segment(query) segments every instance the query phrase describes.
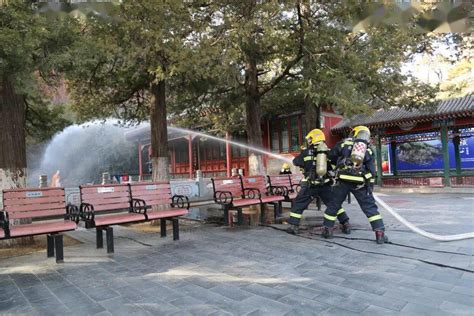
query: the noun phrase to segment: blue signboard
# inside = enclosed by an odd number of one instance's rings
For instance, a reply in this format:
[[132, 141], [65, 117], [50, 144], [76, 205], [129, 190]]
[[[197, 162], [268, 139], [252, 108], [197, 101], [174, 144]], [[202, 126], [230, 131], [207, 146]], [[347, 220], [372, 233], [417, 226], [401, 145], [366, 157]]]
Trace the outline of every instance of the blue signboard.
[[[442, 146], [441, 139], [417, 141], [398, 143], [397, 145], [396, 154], [398, 171], [439, 171], [444, 169]], [[474, 136], [461, 137], [459, 149], [461, 162], [461, 169], [474, 169]], [[448, 144], [449, 160], [449, 165], [452, 170], [456, 168], [454, 145], [451, 139]], [[385, 151], [388, 153], [387, 157], [392, 157], [391, 148], [387, 143]], [[390, 172], [392, 169], [392, 162], [388, 160]]]

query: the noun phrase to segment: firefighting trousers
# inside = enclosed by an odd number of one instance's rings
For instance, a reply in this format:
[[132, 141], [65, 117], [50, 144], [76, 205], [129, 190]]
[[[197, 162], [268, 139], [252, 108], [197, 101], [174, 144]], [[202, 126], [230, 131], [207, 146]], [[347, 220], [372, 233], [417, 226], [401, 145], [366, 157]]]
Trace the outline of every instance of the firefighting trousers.
[[360, 207], [367, 217], [371, 225], [373, 230], [384, 230], [384, 224], [372, 193], [366, 186], [360, 188], [357, 183], [341, 181], [337, 185], [333, 187], [333, 194], [329, 204], [326, 204], [327, 208], [324, 215], [324, 226], [330, 228], [334, 226], [339, 209], [349, 192], [353, 194], [357, 200]]
[[[331, 202], [333, 193], [331, 185], [318, 185], [320, 186], [312, 185], [312, 186], [303, 184], [300, 191], [294, 200], [290, 214], [289, 223], [295, 225], [299, 225], [302, 215], [304, 211], [312, 201], [315, 198], [319, 196], [324, 204], [328, 207]], [[336, 211], [336, 216], [340, 223], [344, 223], [349, 220], [349, 217], [341, 206], [343, 202], [341, 202], [338, 209]]]

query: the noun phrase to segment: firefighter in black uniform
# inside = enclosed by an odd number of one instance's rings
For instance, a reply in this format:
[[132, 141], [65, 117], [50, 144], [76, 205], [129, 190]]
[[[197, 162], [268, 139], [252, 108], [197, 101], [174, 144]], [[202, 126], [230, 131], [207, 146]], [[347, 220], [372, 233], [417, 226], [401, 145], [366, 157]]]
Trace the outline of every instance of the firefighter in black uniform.
[[370, 137], [370, 130], [364, 126], [358, 126], [353, 129], [350, 137], [336, 144], [329, 153], [328, 157], [332, 164], [336, 166], [336, 178], [338, 182], [334, 188], [331, 202], [327, 206], [324, 216], [324, 226], [322, 234], [323, 238], [331, 238], [333, 234], [332, 230], [337, 217], [338, 207], [350, 192], [354, 195], [363, 211], [367, 217], [375, 233], [377, 243], [382, 244], [389, 240], [384, 233], [384, 225], [382, 217], [379, 213], [372, 192], [375, 174], [376, 176], [373, 152], [369, 145]]
[[[299, 225], [302, 214], [314, 198], [319, 197], [327, 207], [332, 198], [332, 179], [330, 175], [331, 168], [328, 169], [328, 161], [327, 156], [329, 149], [325, 143], [325, 134], [319, 129], [313, 129], [306, 137], [308, 147], [302, 150], [300, 154], [293, 159], [293, 164], [304, 169], [304, 177], [301, 182], [301, 189], [293, 202], [289, 220], [290, 227], [286, 231], [291, 234], [298, 234], [299, 230]], [[349, 218], [341, 206], [342, 201], [336, 211], [336, 216], [341, 224], [341, 230], [348, 235], [351, 231], [349, 222]]]

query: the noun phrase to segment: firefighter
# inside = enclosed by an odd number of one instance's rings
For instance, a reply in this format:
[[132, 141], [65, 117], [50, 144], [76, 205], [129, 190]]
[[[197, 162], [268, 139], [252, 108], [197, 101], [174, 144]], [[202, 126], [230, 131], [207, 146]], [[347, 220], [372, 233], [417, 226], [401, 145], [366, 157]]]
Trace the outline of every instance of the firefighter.
[[384, 233], [384, 225], [381, 214], [380, 215], [372, 193], [374, 178], [376, 174], [375, 169], [373, 150], [369, 146], [370, 136], [370, 130], [365, 126], [357, 126], [352, 131], [350, 137], [336, 144], [329, 153], [329, 159], [332, 165], [336, 165], [336, 176], [337, 184], [334, 188], [332, 201], [328, 204], [324, 215], [324, 219], [322, 235], [325, 239], [333, 237], [333, 228], [338, 212], [338, 207], [350, 192], [354, 195], [375, 232], [377, 244], [383, 244], [389, 240]]
[[[319, 196], [326, 206], [329, 204], [332, 198], [332, 179], [330, 175], [331, 167], [328, 168], [328, 161], [327, 156], [329, 149], [325, 143], [325, 134], [319, 129], [313, 129], [307, 134], [306, 138], [308, 146], [293, 160], [293, 165], [303, 168], [304, 172], [304, 177], [301, 182], [301, 189], [294, 200], [290, 214], [289, 223], [290, 225], [286, 231], [291, 234], [298, 234], [300, 221], [303, 212], [315, 197]], [[351, 230], [348, 217], [343, 208], [339, 207], [336, 212], [336, 216], [341, 224], [341, 229], [345, 234], [350, 234]]]
[[290, 167], [291, 166], [287, 163], [284, 163], [282, 166], [281, 170], [280, 171], [280, 175], [288, 174], [292, 174]]

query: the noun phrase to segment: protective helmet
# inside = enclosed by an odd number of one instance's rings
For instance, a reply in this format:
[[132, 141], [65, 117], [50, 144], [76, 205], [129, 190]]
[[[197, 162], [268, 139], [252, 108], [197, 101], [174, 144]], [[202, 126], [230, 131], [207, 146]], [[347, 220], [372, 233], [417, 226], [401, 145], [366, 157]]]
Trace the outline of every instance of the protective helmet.
[[325, 141], [325, 136], [323, 132], [319, 129], [313, 129], [305, 137], [309, 145], [313, 145], [319, 143], [323, 141]]
[[282, 168], [282, 170], [286, 170], [290, 169], [290, 165], [287, 163], [283, 163]]
[[360, 125], [362, 126], [358, 126], [354, 127], [351, 133], [351, 135], [353, 138], [363, 140], [368, 142], [370, 139], [370, 131], [368, 127], [364, 126]]

